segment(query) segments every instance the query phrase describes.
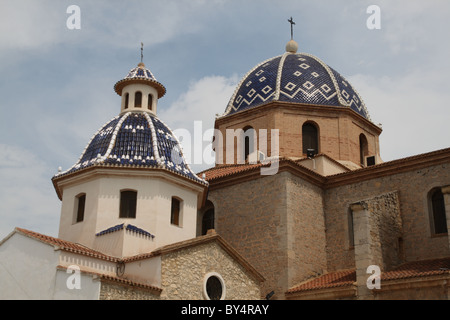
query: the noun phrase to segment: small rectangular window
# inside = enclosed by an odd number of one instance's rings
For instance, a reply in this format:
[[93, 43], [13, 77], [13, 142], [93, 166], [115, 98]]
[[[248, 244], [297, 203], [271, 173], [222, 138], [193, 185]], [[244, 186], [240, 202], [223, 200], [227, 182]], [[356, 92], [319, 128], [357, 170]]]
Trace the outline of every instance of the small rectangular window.
[[119, 217], [122, 218], [136, 218], [136, 210], [137, 196], [137, 192], [135, 191], [121, 191], [120, 206], [120, 213]]
[[180, 216], [181, 204], [180, 200], [176, 199], [177, 198], [172, 198], [171, 213], [171, 224], [175, 225], [180, 226]]
[[84, 193], [83, 195], [77, 196], [77, 211], [76, 222], [80, 222], [84, 220], [85, 204], [86, 199], [86, 195]]
[[353, 213], [351, 209], [350, 209], [348, 213], [348, 230], [349, 244], [349, 248], [353, 248], [354, 246], [354, 230], [353, 217]]

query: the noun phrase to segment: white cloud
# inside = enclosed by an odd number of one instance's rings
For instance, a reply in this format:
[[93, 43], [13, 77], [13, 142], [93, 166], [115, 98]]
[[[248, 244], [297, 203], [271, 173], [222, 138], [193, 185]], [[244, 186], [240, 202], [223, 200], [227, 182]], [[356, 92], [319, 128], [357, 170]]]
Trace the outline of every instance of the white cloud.
[[57, 231], [60, 208], [60, 204], [52, 185], [50, 179], [49, 169], [43, 160], [27, 150], [20, 147], [4, 144], [0, 144], [0, 178], [0, 218], [2, 222], [0, 225], [0, 238], [4, 237], [16, 227], [31, 228], [36, 231], [54, 235]]
[[450, 98], [450, 94], [440, 86], [434, 86], [441, 81], [445, 81], [444, 76], [431, 72], [427, 73], [415, 71], [404, 75], [378, 77], [366, 75], [357, 75], [349, 77], [349, 81], [353, 84], [362, 97], [375, 124], [381, 123], [383, 128], [380, 138], [380, 153], [384, 161], [392, 160], [427, 152], [450, 147], [448, 140], [450, 129], [447, 124], [448, 116], [447, 102]]
[[[238, 80], [237, 75], [230, 78], [220, 76], [207, 76], [199, 80], [191, 83], [187, 91], [180, 96], [169, 108], [158, 110], [158, 117], [165, 122], [174, 131], [176, 135], [186, 131], [190, 133], [191, 138], [189, 142], [187, 139], [181, 141], [187, 162], [190, 163], [193, 170], [199, 171], [212, 165], [209, 162], [210, 157], [203, 154], [205, 152], [209, 155], [210, 144], [212, 140], [212, 130], [214, 127], [215, 115], [223, 113], [230, 98], [237, 84]], [[195, 128], [193, 124], [197, 124]]]
[[141, 41], [147, 46], [162, 43], [184, 35], [198, 32], [204, 29], [208, 16], [222, 5], [224, 1], [140, 1], [136, 5], [132, 5], [127, 1], [116, 2], [112, 5], [110, 1], [92, 1], [80, 0], [75, 3], [80, 9], [81, 28], [77, 30], [68, 30], [66, 22], [73, 14], [66, 10], [72, 3], [61, 1], [57, 2], [48, 0], [23, 0], [19, 1], [11, 0], [2, 0], [0, 12], [0, 29], [8, 31], [0, 33], [0, 47], [3, 51], [20, 50], [37, 50], [48, 51], [55, 45], [63, 43], [77, 44], [90, 46], [137, 47]]
[[63, 40], [62, 31], [64, 31], [66, 15], [64, 11], [58, 14], [58, 8], [53, 1], [43, 0], [39, 1], [27, 0], [16, 1], [12, 0], [2, 0], [0, 12], [0, 29], [4, 31], [0, 33], [0, 47], [2, 50], [9, 49], [27, 49], [39, 47], [43, 49], [48, 45], [58, 40]]
[[[392, 1], [382, 0], [378, 3], [381, 9], [382, 34], [385, 39], [392, 54], [406, 54], [423, 50], [427, 51], [436, 45], [436, 41], [440, 41], [440, 36], [446, 36], [448, 27], [443, 25], [450, 13], [450, 3], [443, 1], [424, 1], [420, 0], [408, 1]], [[439, 43], [440, 47], [448, 44], [448, 40], [447, 43]]]

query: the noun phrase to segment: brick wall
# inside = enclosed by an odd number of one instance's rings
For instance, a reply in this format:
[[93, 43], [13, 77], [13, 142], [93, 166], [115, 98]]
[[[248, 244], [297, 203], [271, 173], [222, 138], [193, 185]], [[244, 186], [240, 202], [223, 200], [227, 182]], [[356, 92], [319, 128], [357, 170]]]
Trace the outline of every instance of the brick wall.
[[[216, 122], [217, 127], [222, 133], [225, 142], [223, 147], [233, 148], [236, 162], [236, 142], [226, 140], [226, 129], [242, 129], [247, 126], [252, 126], [258, 133], [259, 129], [280, 129], [279, 146], [279, 155], [285, 157], [303, 157], [302, 142], [302, 125], [308, 121], [315, 123], [320, 131], [319, 152], [324, 153], [337, 160], [350, 161], [356, 164], [360, 163], [359, 135], [362, 133], [366, 136], [368, 144], [368, 155], [379, 155], [379, 143], [378, 138], [380, 130], [345, 108], [293, 106], [274, 103], [258, 108], [254, 108], [249, 112], [243, 112], [236, 116], [229, 116]], [[270, 130], [267, 147], [270, 156]], [[219, 151], [216, 157], [223, 158]]]

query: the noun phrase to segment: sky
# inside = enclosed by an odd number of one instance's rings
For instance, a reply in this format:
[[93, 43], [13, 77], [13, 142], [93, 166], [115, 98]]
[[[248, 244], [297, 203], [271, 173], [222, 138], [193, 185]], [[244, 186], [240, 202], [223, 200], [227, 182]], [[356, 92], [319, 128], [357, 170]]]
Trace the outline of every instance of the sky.
[[[144, 43], [144, 63], [167, 89], [167, 94], [158, 101], [158, 116], [173, 130], [186, 129], [193, 133], [194, 123], [200, 124], [204, 132], [213, 127], [215, 115], [223, 113], [240, 79], [260, 62], [284, 53], [286, 43], [291, 39], [289, 17], [295, 20], [294, 37], [299, 46], [299, 52], [309, 53], [319, 58], [349, 80], [363, 99], [375, 124], [382, 124], [383, 131], [380, 137], [381, 156], [384, 162], [449, 147], [450, 55], [450, 1], [399, 0], [395, 1], [329, 0], [308, 1], [300, 0], [164, 0], [108, 0], [0, 0], [0, 185], [0, 240], [17, 226], [57, 237], [61, 205], [51, 181], [60, 166], [65, 171], [76, 162], [93, 134], [120, 111], [120, 98], [112, 89], [140, 60], [140, 43]], [[207, 163], [190, 163], [197, 173], [211, 165]], [[366, 10], [372, 5], [378, 6], [378, 13]], [[69, 9], [72, 4], [79, 8], [79, 14]], [[208, 141], [200, 141], [202, 149], [208, 147]], [[71, 28], [78, 21], [80, 28]]]

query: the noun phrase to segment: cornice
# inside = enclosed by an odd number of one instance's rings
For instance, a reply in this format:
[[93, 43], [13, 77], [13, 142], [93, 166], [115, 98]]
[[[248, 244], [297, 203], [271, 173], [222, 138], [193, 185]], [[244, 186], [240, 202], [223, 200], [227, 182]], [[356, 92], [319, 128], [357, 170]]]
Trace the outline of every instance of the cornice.
[[[401, 173], [441, 164], [450, 163], [450, 148], [448, 148], [382, 163], [380, 164], [355, 170], [328, 176], [323, 176], [297, 163], [297, 161], [286, 159], [280, 159], [279, 164], [278, 173], [283, 172], [289, 172], [306, 180], [324, 189], [329, 189], [340, 186]], [[210, 191], [233, 185], [247, 181], [265, 177], [261, 174], [260, 169], [264, 166], [261, 164], [237, 165], [231, 170], [207, 180], [210, 183], [209, 188]], [[208, 177], [208, 172], [228, 167], [221, 166], [204, 171]], [[230, 169], [234, 166], [229, 166]]]

